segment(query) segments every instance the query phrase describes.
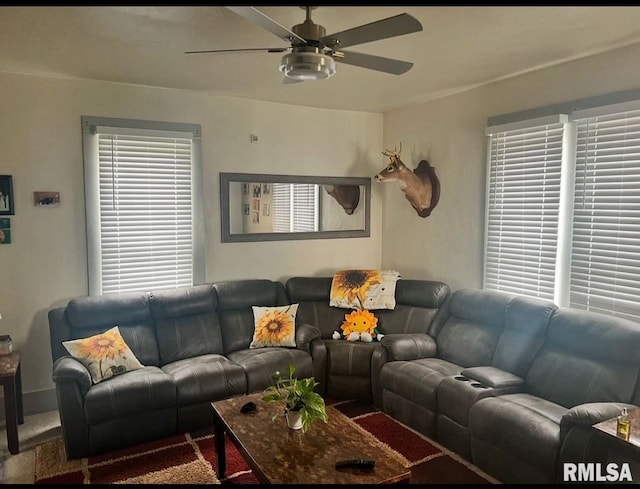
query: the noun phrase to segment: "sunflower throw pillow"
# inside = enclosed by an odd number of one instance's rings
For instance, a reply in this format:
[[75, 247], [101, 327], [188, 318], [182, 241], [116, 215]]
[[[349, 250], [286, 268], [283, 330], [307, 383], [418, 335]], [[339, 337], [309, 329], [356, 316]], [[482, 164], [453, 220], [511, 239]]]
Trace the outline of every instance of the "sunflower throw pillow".
[[269, 307], [253, 306], [254, 322], [255, 328], [253, 338], [249, 348], [274, 347], [295, 347], [295, 318], [299, 304], [286, 305], [288, 306]]
[[89, 337], [75, 340], [61, 342], [71, 355], [88, 368], [94, 383], [98, 383], [113, 376], [143, 367], [122, 337], [117, 326], [116, 326], [103, 333]]

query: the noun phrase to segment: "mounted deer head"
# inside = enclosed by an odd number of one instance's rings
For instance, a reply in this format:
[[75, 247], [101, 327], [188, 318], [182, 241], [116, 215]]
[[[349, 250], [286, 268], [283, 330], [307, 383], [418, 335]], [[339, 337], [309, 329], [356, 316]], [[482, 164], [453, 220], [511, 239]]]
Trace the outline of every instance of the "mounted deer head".
[[324, 187], [328, 194], [332, 196], [345, 211], [349, 215], [353, 214], [358, 205], [360, 196], [360, 187], [357, 185], [325, 185]]
[[418, 165], [414, 170], [410, 170], [400, 159], [400, 154], [402, 147], [400, 142], [400, 150], [396, 151], [395, 146], [393, 151], [386, 149], [381, 153], [390, 158], [390, 164], [384, 168], [373, 177], [378, 181], [383, 182], [397, 181], [399, 185], [400, 190], [404, 192], [406, 197], [409, 201], [420, 217], [428, 217], [439, 200], [440, 186], [433, 167], [425, 160], [420, 161]]

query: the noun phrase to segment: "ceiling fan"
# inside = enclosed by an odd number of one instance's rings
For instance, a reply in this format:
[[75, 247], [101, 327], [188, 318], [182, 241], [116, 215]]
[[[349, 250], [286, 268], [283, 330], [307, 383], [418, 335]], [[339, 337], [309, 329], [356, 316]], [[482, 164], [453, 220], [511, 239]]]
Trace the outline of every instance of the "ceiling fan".
[[258, 48], [186, 51], [185, 54], [262, 52], [273, 53], [288, 52], [282, 57], [279, 69], [285, 76], [284, 83], [291, 83], [309, 80], [327, 79], [336, 73], [336, 61], [342, 63], [396, 75], [404, 74], [412, 67], [413, 63], [379, 56], [343, 50], [343, 48], [420, 31], [422, 27], [421, 23], [409, 14], [404, 13], [377, 21], [328, 35], [324, 26], [314, 23], [311, 18], [311, 11], [317, 7], [299, 7], [306, 11], [306, 18], [303, 23], [294, 26], [289, 30], [254, 7], [232, 6], [227, 8], [267, 31], [290, 43], [291, 47], [281, 48]]

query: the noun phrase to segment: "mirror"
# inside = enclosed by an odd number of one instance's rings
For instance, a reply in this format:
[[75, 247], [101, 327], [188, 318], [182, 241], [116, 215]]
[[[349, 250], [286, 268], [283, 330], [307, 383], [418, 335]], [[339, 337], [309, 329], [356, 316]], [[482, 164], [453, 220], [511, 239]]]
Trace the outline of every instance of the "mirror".
[[370, 223], [371, 179], [354, 177], [325, 177], [236, 173], [220, 173], [222, 242], [231, 242], [366, 237], [370, 236]]

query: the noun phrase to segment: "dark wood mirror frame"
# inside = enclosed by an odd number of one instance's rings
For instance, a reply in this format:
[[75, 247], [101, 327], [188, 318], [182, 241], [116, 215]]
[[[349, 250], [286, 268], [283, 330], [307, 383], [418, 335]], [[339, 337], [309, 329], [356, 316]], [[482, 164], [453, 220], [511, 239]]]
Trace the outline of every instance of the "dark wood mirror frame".
[[[246, 242], [321, 239], [370, 237], [371, 182], [371, 178], [357, 177], [301, 176], [289, 175], [240, 173], [228, 173], [220, 172], [220, 179], [221, 239], [223, 243], [232, 242]], [[360, 197], [359, 206], [364, 204], [364, 223], [362, 229], [337, 230], [304, 232], [281, 232], [231, 233], [230, 218], [230, 186], [231, 182], [262, 183], [293, 183], [327, 185], [356, 185], [364, 188], [364, 192]]]

